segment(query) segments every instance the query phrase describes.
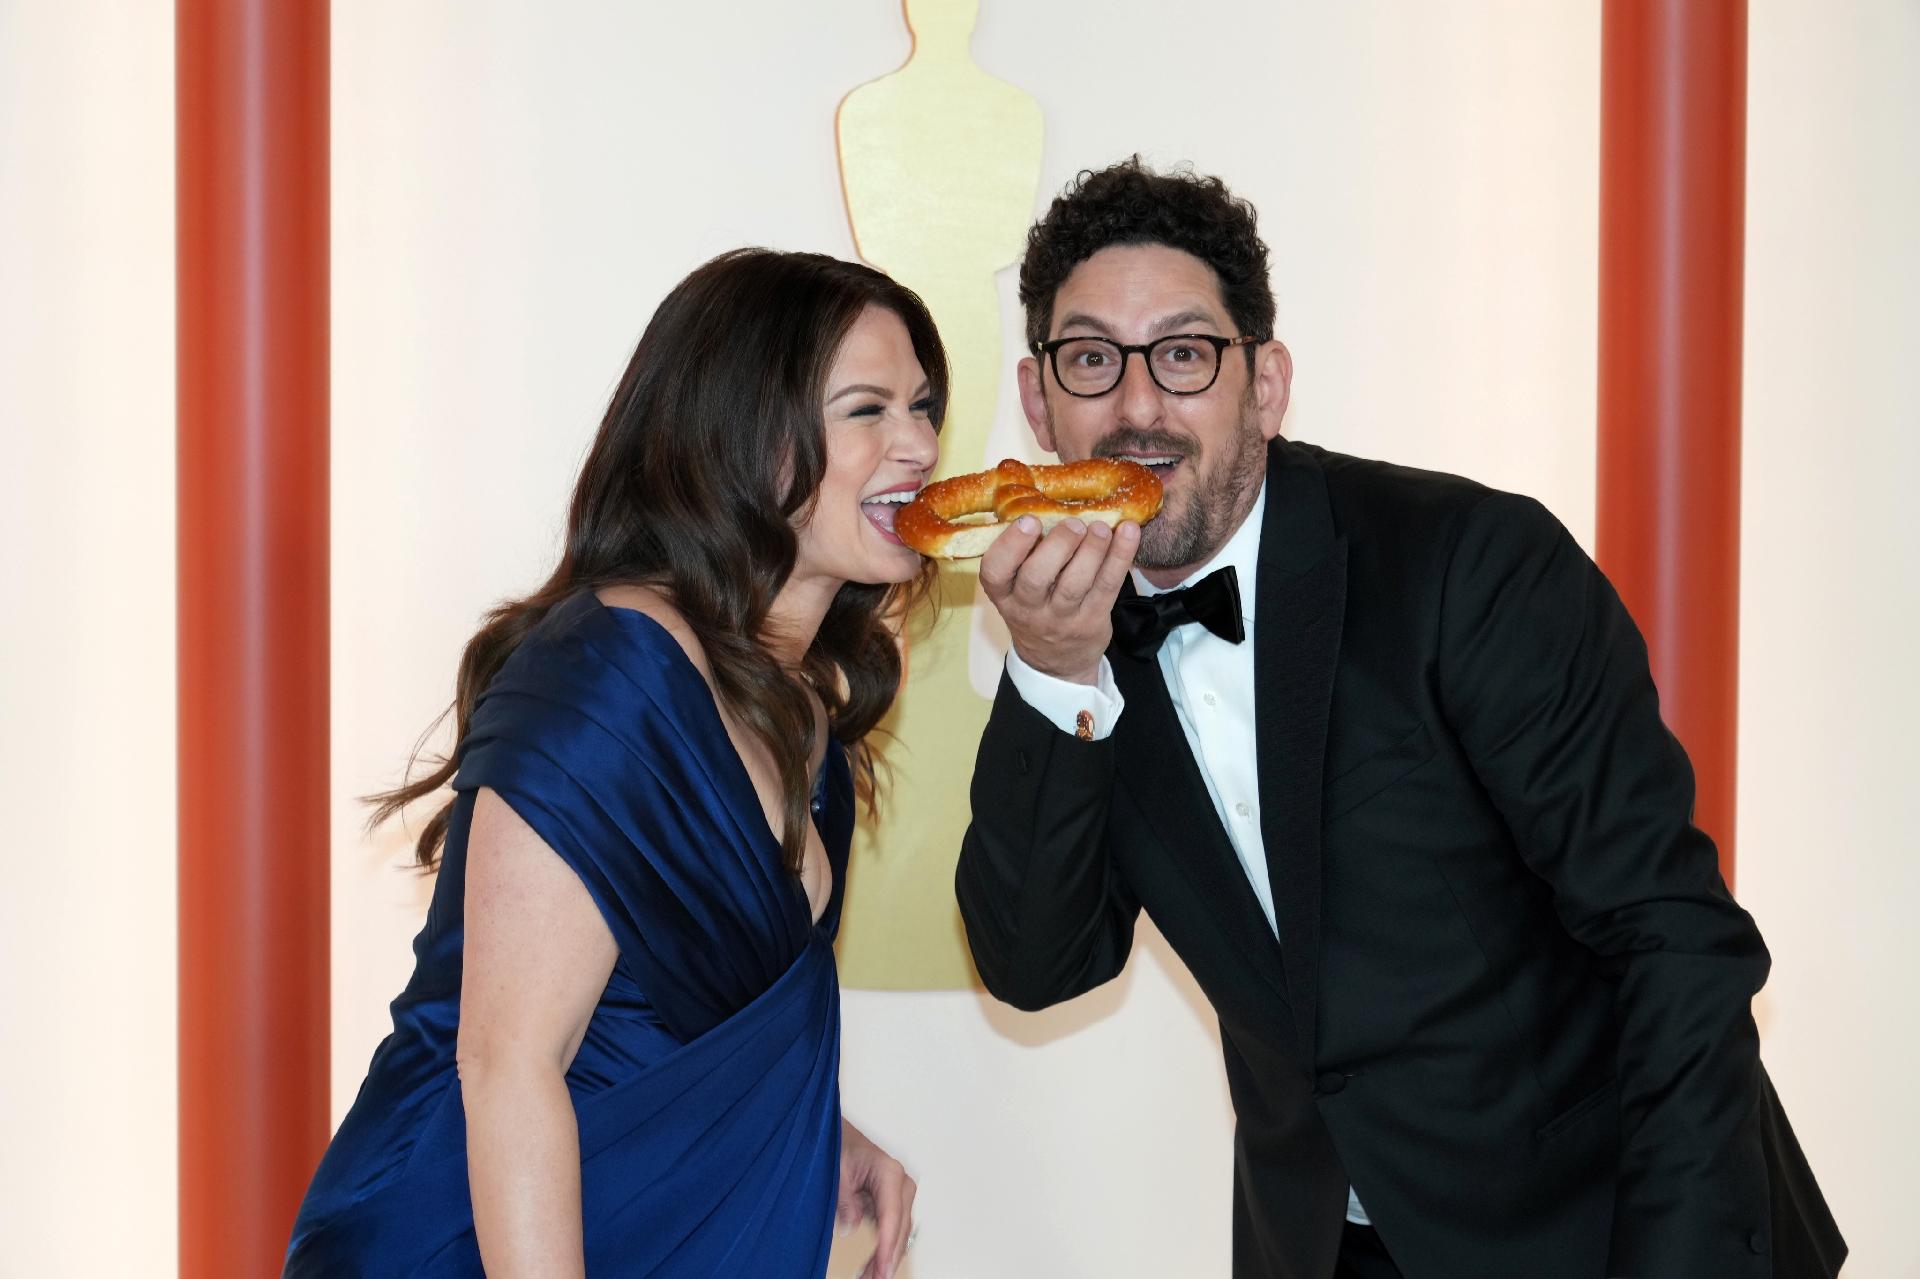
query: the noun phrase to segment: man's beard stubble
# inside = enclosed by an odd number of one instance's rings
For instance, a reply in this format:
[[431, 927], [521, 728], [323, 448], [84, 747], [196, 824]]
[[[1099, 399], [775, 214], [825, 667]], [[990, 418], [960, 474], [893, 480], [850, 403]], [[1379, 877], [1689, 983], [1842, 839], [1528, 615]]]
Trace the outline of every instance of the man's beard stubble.
[[[1199, 564], [1214, 555], [1231, 535], [1244, 511], [1252, 505], [1254, 491], [1264, 470], [1266, 444], [1254, 419], [1251, 394], [1243, 397], [1229, 452], [1215, 459], [1208, 473], [1195, 472], [1186, 486], [1186, 501], [1177, 513], [1164, 512], [1144, 525], [1134, 563], [1141, 568], [1164, 569]], [[1170, 432], [1124, 428], [1101, 440], [1093, 450], [1095, 456], [1113, 456], [1127, 452], [1179, 455], [1184, 465], [1193, 466], [1194, 448], [1190, 438]]]

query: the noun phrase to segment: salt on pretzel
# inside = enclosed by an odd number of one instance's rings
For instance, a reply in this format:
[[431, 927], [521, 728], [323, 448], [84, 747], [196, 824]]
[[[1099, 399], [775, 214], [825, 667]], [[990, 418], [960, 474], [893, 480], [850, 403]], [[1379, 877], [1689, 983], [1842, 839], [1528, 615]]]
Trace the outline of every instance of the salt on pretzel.
[[[1163, 497], [1160, 481], [1146, 466], [1120, 459], [1094, 459], [1057, 465], [1031, 466], [1009, 458], [990, 470], [951, 478], [928, 485], [897, 514], [893, 533], [910, 548], [935, 559], [977, 558], [1012, 522], [1027, 514], [1039, 519], [1044, 531], [1069, 518], [1114, 525], [1126, 519], [1142, 524], [1158, 513]], [[992, 513], [994, 523], [958, 523], [963, 516]]]

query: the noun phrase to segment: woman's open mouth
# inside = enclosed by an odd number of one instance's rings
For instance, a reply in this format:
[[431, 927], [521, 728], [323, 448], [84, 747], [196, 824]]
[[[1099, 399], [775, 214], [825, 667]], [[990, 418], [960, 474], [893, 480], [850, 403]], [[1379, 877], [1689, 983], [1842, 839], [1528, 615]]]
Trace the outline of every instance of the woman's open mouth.
[[901, 508], [915, 497], [919, 490], [914, 486], [907, 486], [867, 497], [861, 501], [861, 512], [883, 537], [897, 545], [904, 545], [894, 532], [894, 525]]

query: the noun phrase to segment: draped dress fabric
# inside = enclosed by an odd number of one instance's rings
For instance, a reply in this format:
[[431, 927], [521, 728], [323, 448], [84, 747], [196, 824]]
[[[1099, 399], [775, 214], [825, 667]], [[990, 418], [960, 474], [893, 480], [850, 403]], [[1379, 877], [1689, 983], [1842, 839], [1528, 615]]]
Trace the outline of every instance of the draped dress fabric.
[[364, 1085], [323, 1159], [297, 1220], [284, 1272], [287, 1278], [481, 1275], [473, 1227], [461, 1089], [454, 1063], [460, 987], [466, 845], [477, 789], [492, 787], [582, 879], [617, 942], [619, 956], [566, 1078], [579, 1125], [585, 1255], [590, 1276], [822, 1276], [827, 1265], [839, 1164], [838, 985], [831, 945], [841, 910], [854, 795], [846, 754], [833, 745], [813, 796], [814, 821], [833, 868], [832, 900], [816, 924], [799, 881], [780, 866], [780, 847], [702, 676], [658, 622], [584, 593], [555, 608], [522, 643], [477, 704], [461, 753], [445, 853], [408, 987], [392, 1007], [394, 1031], [377, 1049]]

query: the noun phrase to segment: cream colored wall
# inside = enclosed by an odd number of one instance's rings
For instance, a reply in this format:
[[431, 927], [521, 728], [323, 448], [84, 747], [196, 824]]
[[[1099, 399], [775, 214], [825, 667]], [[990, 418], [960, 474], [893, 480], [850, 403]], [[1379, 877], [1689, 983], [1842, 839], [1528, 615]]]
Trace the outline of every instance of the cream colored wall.
[[172, 7], [133, 0], [77, 0], [61, 4], [0, 4], [0, 815], [6, 843], [0, 850], [0, 1275], [56, 1278], [171, 1273], [175, 1248], [175, 1096], [173, 402]]
[[[670, 284], [704, 257], [742, 241], [851, 253], [834, 163], [833, 110], [843, 92], [900, 63], [907, 46], [894, 0], [677, 6], [668, 25], [648, 6], [396, 6], [335, 0], [335, 1110], [347, 1106], [408, 968], [424, 887], [401, 870], [403, 838], [361, 839], [351, 796], [384, 784], [448, 694], [456, 649], [488, 602], [531, 585], [551, 562], [569, 480], [639, 327]], [[15, 839], [0, 908], [0, 1239], [0, 1275], [171, 1274], [173, 1169], [170, 23], [152, 5], [0, 6], [0, 502], [7, 623], [0, 630], [0, 786]], [[1591, 542], [1599, 9], [1475, 1], [1445, 8], [1262, 3], [1177, 23], [1141, 0], [1086, 7], [985, 0], [974, 57], [1041, 100], [1048, 130], [1043, 190], [1134, 149], [1222, 173], [1261, 208], [1298, 381], [1290, 433], [1331, 447], [1464, 472], [1539, 496]], [[1777, 973], [1761, 1004], [1768, 1062], [1856, 1249], [1853, 1279], [1920, 1273], [1898, 1194], [1920, 1131], [1903, 1073], [1915, 1050], [1901, 909], [1916, 887], [1898, 772], [1917, 706], [1898, 625], [1914, 608], [1914, 517], [1894, 485], [1915, 472], [1915, 414], [1895, 381], [1916, 331], [1915, 9], [1886, 0], [1831, 6], [1756, 3], [1752, 20], [1741, 892], [1773, 944]], [[1224, 1274], [1230, 1122], [1210, 1014], [1179, 965], [1150, 933], [1128, 975], [1066, 1008], [1027, 1017], [973, 995], [847, 993], [843, 1077], [848, 1113], [908, 1160], [923, 1182], [919, 1276]], [[1001, 438], [1023, 431], [1003, 382]], [[1001, 278], [1009, 334], [1020, 331], [1010, 276]]]
[[1854, 1250], [1849, 1279], [1920, 1276], [1910, 1199], [1920, 1127], [1913, 1077], [1920, 1041], [1916, 1027], [1914, 905], [1920, 901], [1920, 844], [1913, 817], [1920, 689], [1909, 631], [1920, 614], [1920, 524], [1913, 488], [1920, 471], [1920, 411], [1913, 384], [1920, 304], [1920, 5], [1879, 2], [1835, 5], [1755, 3], [1750, 26], [1738, 887], [1774, 952], [1773, 978], [1756, 1005], [1769, 1069]]

